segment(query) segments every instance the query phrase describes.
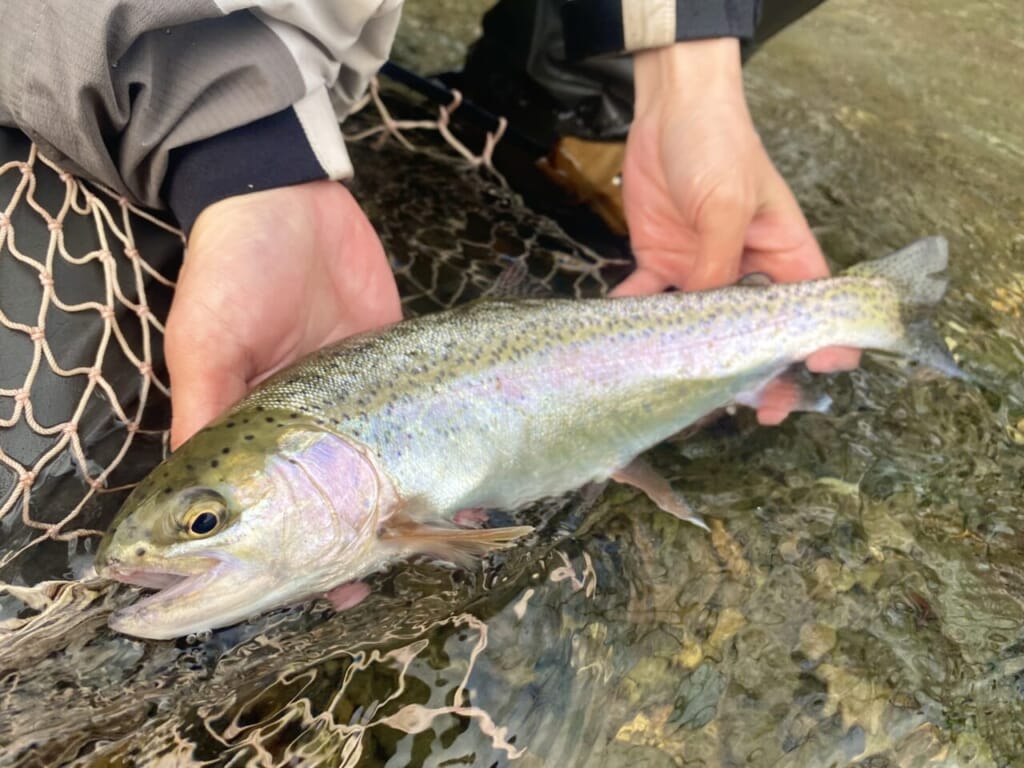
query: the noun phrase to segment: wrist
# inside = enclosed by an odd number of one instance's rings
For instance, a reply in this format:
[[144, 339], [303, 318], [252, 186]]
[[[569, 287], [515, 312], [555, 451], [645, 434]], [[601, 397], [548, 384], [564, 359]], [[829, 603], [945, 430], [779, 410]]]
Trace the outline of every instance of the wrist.
[[634, 76], [636, 113], [641, 114], [666, 99], [692, 101], [699, 101], [709, 98], [743, 98], [743, 83], [739, 40], [733, 36], [681, 42], [659, 48], [640, 51], [634, 54]]
[[162, 195], [184, 231], [188, 234], [203, 211], [223, 200], [324, 178], [327, 173], [312, 149], [293, 108], [288, 109], [214, 136], [171, 150]]

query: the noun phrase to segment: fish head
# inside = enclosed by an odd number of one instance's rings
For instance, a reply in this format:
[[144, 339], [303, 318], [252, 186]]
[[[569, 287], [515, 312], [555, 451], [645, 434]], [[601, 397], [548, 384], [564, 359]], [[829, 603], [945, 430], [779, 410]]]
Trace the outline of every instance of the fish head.
[[133, 490], [99, 546], [96, 563], [99, 575], [160, 591], [114, 613], [109, 623], [114, 630], [145, 638], [166, 639], [233, 624], [266, 610], [314, 596], [380, 567], [383, 559], [375, 545], [386, 483], [365, 448], [344, 436], [284, 415], [261, 414], [256, 425], [241, 424], [243, 415], [234, 413], [184, 443]]

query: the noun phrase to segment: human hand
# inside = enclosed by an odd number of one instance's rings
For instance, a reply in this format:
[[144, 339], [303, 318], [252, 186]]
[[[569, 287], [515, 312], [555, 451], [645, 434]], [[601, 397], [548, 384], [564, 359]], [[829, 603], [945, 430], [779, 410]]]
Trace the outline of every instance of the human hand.
[[[683, 290], [702, 290], [733, 284], [745, 273], [762, 272], [779, 282], [825, 278], [829, 273], [827, 264], [793, 194], [772, 163], [757, 135], [744, 96], [738, 39], [724, 38], [687, 42], [635, 54], [635, 117], [627, 140], [623, 171], [623, 202], [637, 264], [635, 272], [613, 291], [614, 295], [651, 294], [673, 286]], [[831, 347], [816, 352], [805, 362], [812, 371], [831, 371], [857, 367], [859, 350]], [[758, 413], [761, 423], [779, 423], [789, 411], [785, 401], [767, 397]]]
[[165, 347], [172, 388], [171, 448], [175, 448], [246, 394], [253, 385], [306, 354], [343, 337], [402, 319], [396, 284], [378, 236], [348, 190], [336, 182], [323, 180], [227, 198], [205, 208], [194, 225], [168, 320]]

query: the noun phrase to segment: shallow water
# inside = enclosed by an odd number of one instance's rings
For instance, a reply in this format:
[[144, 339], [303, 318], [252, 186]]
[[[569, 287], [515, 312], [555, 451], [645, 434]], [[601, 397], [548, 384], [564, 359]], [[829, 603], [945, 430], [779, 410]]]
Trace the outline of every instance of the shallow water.
[[[179, 642], [140, 642], [106, 630], [106, 615], [136, 593], [97, 583], [55, 588], [57, 600], [0, 642], [0, 763], [24, 765], [173, 763], [347, 765], [827, 766], [1008, 766], [1024, 764], [1024, 566], [1020, 556], [1024, 458], [1024, 156], [1019, 133], [1024, 105], [1008, 96], [1024, 55], [1020, 6], [1010, 3], [873, 3], [835, 0], [765, 48], [748, 68], [751, 101], [766, 144], [797, 192], [828, 253], [841, 265], [886, 252], [928, 233], [943, 233], [952, 241], [951, 288], [937, 321], [973, 382], [917, 381], [890, 361], [870, 359], [859, 372], [828, 377], [832, 413], [799, 415], [775, 430], [758, 427], [748, 413], [722, 418], [696, 436], [657, 448], [651, 456], [712, 523], [710, 536], [668, 517], [626, 488], [596, 489], [527, 513], [543, 530], [541, 545], [517, 549], [469, 573], [425, 562], [399, 566], [374, 579], [375, 597], [351, 611], [335, 615], [321, 604], [280, 611], [239, 627]], [[622, 267], [594, 258], [506, 193], [442, 162], [359, 149], [360, 195], [386, 240], [413, 312], [424, 311], [483, 292], [510, 259], [531, 252], [535, 273], [563, 292], [594, 293]]]

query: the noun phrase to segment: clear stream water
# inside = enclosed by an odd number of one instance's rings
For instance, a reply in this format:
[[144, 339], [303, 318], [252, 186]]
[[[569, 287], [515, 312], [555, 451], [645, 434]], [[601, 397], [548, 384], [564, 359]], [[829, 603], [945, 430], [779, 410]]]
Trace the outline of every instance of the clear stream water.
[[[153, 764], [645, 766], [1024, 766], [1024, 488], [1024, 143], [1024, 105], [1014, 74], [1024, 70], [1023, 10], [1015, 3], [835, 0], [767, 46], [748, 67], [750, 99], [764, 138], [837, 266], [883, 254], [928, 233], [951, 239], [951, 289], [936, 322], [975, 381], [917, 380], [890, 361], [870, 359], [857, 372], [829, 377], [832, 413], [794, 416], [778, 429], [759, 428], [748, 413], [724, 417], [696, 435], [655, 448], [652, 459], [711, 521], [710, 535], [681, 524], [625, 488], [593, 489], [524, 513], [543, 530], [541, 541], [466, 572], [423, 561], [399, 566], [375, 578], [373, 598], [339, 615], [320, 604], [279, 611], [238, 627], [176, 642], [141, 642], [107, 630], [109, 610], [134, 598], [132, 590], [91, 582], [60, 593], [66, 604], [0, 642], [0, 765], [149, 765]], [[507, 193], [450, 165], [399, 151], [356, 149], [359, 193], [385, 238], [413, 310], [421, 311], [483, 291], [511, 258], [529, 254], [533, 273], [559, 290], [596, 293], [623, 268], [590, 255]], [[404, 33], [427, 24], [414, 3]], [[404, 37], [399, 52], [424, 49], [422, 41]], [[68, 549], [46, 550], [60, 568]]]

